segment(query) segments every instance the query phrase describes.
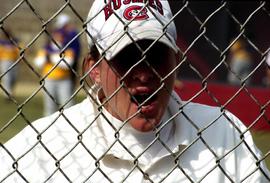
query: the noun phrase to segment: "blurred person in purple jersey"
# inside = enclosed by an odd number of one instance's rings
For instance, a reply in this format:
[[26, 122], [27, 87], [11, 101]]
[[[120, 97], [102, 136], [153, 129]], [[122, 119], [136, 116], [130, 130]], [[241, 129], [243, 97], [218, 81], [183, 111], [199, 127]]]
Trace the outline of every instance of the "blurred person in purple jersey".
[[[78, 71], [80, 52], [81, 54], [81, 45], [79, 37], [75, 39], [73, 39], [77, 36], [78, 32], [71, 19], [70, 16], [64, 13], [62, 13], [56, 17], [55, 26], [56, 29], [61, 31], [63, 33], [64, 39], [64, 46], [68, 45], [68, 47], [72, 49], [74, 53], [74, 63], [72, 67], [73, 70], [77, 72]], [[75, 90], [76, 82], [76, 75], [73, 71], [72, 73], [71, 72], [72, 76], [73, 86], [73, 91]]]
[[[53, 40], [48, 41], [44, 47], [38, 51], [37, 55], [34, 62], [37, 67], [41, 69], [42, 75], [45, 79], [45, 87], [47, 92], [44, 92], [44, 115], [48, 115], [53, 113], [58, 110], [58, 105], [64, 105], [72, 95], [73, 90], [72, 89], [73, 84], [72, 83], [72, 73], [71, 69], [74, 63], [74, 53], [73, 49], [69, 48], [62, 51], [64, 43], [64, 38], [63, 33], [59, 30], [55, 30], [52, 34]], [[72, 100], [65, 105], [65, 107], [69, 107], [73, 104]], [[53, 99], [49, 96], [50, 94], [53, 98]], [[56, 46], [55, 41], [57, 44]]]
[[[4, 74], [0, 79], [3, 86], [6, 91], [11, 95], [13, 94], [13, 90], [15, 85], [17, 75], [18, 67], [17, 65], [14, 65], [16, 61], [19, 57], [19, 49], [1, 30], [0, 35], [0, 77], [3, 73]], [[17, 39], [13, 38], [11, 31], [7, 28], [6, 30], [11, 38], [16, 42], [18, 42]]]

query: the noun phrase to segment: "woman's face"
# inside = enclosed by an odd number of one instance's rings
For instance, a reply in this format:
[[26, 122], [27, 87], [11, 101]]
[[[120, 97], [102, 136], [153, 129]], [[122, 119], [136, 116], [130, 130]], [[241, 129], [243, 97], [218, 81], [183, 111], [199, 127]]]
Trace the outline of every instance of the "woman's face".
[[[123, 121], [130, 119], [128, 122], [133, 128], [144, 132], [152, 130], [159, 124], [168, 104], [171, 91], [172, 91], [175, 78], [175, 73], [168, 75], [176, 66], [176, 60], [175, 53], [166, 46], [160, 43], [156, 43], [149, 51], [143, 61], [130, 70], [129, 69], [135, 64], [142, 60], [142, 54], [134, 44], [128, 46], [110, 61], [103, 60], [98, 67], [100, 77], [98, 81], [103, 89], [106, 99], [109, 99], [105, 107], [113, 116]], [[148, 41], [140, 41], [139, 44], [144, 51], [152, 43]], [[120, 87], [122, 80], [123, 87]], [[166, 76], [165, 80], [162, 79]], [[148, 65], [145, 61], [149, 63]], [[155, 93], [158, 89], [159, 91]]]

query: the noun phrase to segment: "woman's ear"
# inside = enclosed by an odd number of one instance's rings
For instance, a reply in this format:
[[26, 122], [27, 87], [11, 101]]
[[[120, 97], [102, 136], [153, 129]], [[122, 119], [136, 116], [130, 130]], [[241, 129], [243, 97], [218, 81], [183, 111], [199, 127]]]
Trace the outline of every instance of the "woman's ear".
[[89, 73], [89, 75], [92, 81], [98, 84], [100, 83], [100, 70], [98, 66], [97, 64], [96, 66], [96, 60], [94, 60], [92, 56], [89, 53], [84, 59], [83, 65], [84, 71], [84, 73]]

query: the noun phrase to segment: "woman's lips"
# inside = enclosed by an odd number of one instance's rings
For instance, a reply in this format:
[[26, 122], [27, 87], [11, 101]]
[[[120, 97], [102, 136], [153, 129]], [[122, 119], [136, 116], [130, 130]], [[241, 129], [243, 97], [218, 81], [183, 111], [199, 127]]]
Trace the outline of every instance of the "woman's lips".
[[158, 98], [157, 94], [153, 94], [155, 90], [148, 87], [141, 86], [133, 88], [130, 92], [131, 96], [131, 101], [134, 105], [135, 108], [136, 106], [136, 110], [140, 110], [141, 114], [145, 115], [145, 117], [151, 117], [157, 114], [158, 108]]
[[141, 109], [141, 113], [145, 115], [146, 117], [149, 116], [153, 116], [157, 113], [158, 107], [158, 103], [156, 100], [147, 105], [142, 106]]
[[144, 104], [146, 105], [141, 105], [141, 106], [137, 103], [136, 102], [132, 102], [132, 104], [135, 110], [138, 111], [140, 110], [140, 113], [144, 115], [144, 117], [146, 117], [147, 118], [156, 116], [158, 109], [158, 101], [156, 100], [154, 101], [153, 101], [150, 103]]
[[148, 87], [140, 86], [138, 87], [136, 87], [130, 90], [131, 98], [132, 101], [134, 102], [134, 101], [140, 104], [148, 103], [156, 97], [155, 95], [150, 98], [149, 97], [156, 91]]
[[150, 94], [147, 98], [140, 103], [138, 102], [140, 101], [135, 101], [136, 99], [134, 100], [133, 98], [131, 101], [134, 107], [137, 111], [140, 110], [140, 113], [144, 115], [146, 117], [152, 117], [156, 115], [158, 110], [158, 101], [156, 96], [151, 97], [153, 98], [148, 99], [148, 98], [150, 96]]

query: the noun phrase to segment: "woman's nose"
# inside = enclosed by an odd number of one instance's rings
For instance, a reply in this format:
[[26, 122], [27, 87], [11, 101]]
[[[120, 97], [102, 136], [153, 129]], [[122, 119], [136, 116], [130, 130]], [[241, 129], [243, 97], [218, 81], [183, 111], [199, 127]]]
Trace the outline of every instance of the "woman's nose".
[[146, 83], [152, 81], [154, 78], [154, 74], [150, 67], [146, 65], [142, 66], [137, 67], [139, 68], [135, 68], [135, 70], [132, 75], [132, 78], [139, 81], [143, 83]]

